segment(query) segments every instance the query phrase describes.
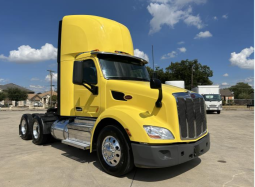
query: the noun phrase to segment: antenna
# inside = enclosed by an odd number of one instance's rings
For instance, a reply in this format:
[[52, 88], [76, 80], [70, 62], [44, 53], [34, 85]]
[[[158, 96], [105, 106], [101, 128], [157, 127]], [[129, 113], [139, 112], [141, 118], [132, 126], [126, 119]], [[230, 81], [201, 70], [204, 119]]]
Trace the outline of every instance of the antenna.
[[152, 54], [153, 66], [153, 73], [154, 71], [154, 57], [153, 44], [152, 47]]
[[152, 54], [153, 68], [153, 78], [155, 78], [155, 74], [154, 63], [154, 57], [153, 44], [152, 47]]

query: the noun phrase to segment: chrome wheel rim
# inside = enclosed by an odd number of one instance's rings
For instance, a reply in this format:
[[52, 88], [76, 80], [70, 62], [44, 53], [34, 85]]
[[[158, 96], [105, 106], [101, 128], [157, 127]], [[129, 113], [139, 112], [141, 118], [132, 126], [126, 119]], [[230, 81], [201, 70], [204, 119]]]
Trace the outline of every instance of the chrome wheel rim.
[[121, 154], [121, 148], [119, 143], [117, 139], [112, 136], [108, 136], [103, 140], [102, 147], [102, 155], [106, 163], [110, 166], [115, 166], [120, 162]]
[[33, 135], [35, 139], [39, 139], [38, 138], [40, 135], [40, 128], [38, 122], [34, 122], [33, 129]]
[[25, 119], [23, 119], [21, 123], [21, 131], [22, 135], [25, 135], [27, 131], [27, 124]]

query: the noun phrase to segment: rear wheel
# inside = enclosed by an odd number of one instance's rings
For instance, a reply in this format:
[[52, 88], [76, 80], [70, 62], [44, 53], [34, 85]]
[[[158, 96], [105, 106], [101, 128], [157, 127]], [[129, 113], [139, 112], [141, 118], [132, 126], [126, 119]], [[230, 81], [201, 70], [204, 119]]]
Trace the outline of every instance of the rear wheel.
[[49, 141], [51, 135], [49, 134], [44, 134], [43, 131], [43, 127], [41, 119], [39, 116], [35, 116], [34, 119], [32, 129], [32, 135], [33, 143], [37, 145], [45, 144], [45, 143]]
[[115, 126], [111, 125], [107, 126], [100, 132], [97, 143], [97, 154], [99, 161], [105, 172], [112, 175], [116, 176], [120, 176], [125, 174], [132, 170], [133, 166], [134, 166], [133, 162], [133, 158], [131, 148], [129, 141], [125, 135], [122, 131], [122, 130]]
[[24, 140], [31, 140], [32, 138], [32, 130], [33, 120], [32, 115], [28, 114], [24, 114], [21, 119], [21, 120], [19, 128], [19, 133], [20, 137]]

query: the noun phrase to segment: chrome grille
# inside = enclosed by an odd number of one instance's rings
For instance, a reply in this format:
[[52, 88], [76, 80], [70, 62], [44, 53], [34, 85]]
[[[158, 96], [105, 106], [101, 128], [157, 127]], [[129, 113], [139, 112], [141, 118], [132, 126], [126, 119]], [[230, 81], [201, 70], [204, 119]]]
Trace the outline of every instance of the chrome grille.
[[173, 94], [177, 102], [177, 106], [179, 122], [181, 139], [195, 139], [203, 135], [206, 131], [207, 130], [206, 119], [204, 104], [204, 100], [202, 96], [198, 94], [194, 93], [187, 92], [185, 93], [175, 93]]

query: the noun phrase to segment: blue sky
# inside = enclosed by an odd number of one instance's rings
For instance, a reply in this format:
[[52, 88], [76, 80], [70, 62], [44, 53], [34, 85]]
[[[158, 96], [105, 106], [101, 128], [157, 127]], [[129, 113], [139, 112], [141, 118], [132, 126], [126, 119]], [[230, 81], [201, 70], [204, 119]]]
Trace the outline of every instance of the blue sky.
[[243, 81], [248, 83], [254, 86], [254, 4], [253, 0], [140, 0], [119, 1], [117, 0], [105, 1], [87, 1], [83, 0], [66, 1], [54, 0], [34, 1], [30, 0], [16, 1], [9, 0], [1, 2], [0, 21], [1, 25], [0, 34], [0, 84], [13, 83], [20, 85], [38, 92], [49, 90], [48, 69], [57, 70], [56, 58], [57, 46], [58, 23], [64, 15], [82, 14], [100, 16], [115, 20], [127, 26], [131, 33], [136, 54], [144, 58], [148, 58], [152, 66], [151, 49], [151, 45], [154, 45], [155, 64], [163, 68], [167, 67], [172, 62], [176, 62], [187, 59], [191, 60], [196, 59], [203, 65], [207, 65], [214, 71], [214, 76], [210, 78], [214, 84], [218, 84], [222, 87], [228, 87], [238, 82]]

